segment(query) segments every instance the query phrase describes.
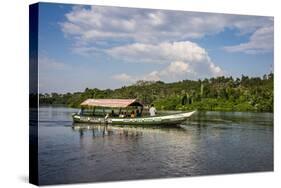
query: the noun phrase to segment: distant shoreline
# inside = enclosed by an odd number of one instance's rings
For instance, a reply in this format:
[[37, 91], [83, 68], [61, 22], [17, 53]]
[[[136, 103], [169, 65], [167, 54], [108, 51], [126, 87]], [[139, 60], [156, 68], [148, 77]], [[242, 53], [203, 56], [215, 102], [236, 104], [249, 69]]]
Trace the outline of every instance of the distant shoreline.
[[[252, 111], [238, 111], [222, 110], [197, 110], [200, 112], [223, 112], [221, 113], [225, 112], [238, 113], [265, 113], [274, 114], [274, 112], [270, 112], [262, 111], [264, 112]], [[77, 110], [81, 108], [79, 107], [70, 107], [66, 105], [62, 104], [39, 104], [39, 108], [50, 107], [59, 107], [64, 108], [77, 109]], [[175, 112], [183, 112], [183, 110], [158, 110], [158, 113], [165, 112], [165, 113], [170, 112], [170, 113]]]

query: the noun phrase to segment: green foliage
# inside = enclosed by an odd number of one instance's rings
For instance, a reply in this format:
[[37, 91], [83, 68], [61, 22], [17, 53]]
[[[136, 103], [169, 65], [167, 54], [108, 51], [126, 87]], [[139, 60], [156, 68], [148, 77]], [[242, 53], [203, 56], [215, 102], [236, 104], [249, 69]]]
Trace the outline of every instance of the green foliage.
[[63, 94], [54, 93], [48, 94], [40, 94], [39, 97], [40, 105], [58, 104], [65, 105], [72, 107], [79, 107], [80, 103], [89, 98], [137, 98], [146, 105], [154, 103], [157, 108], [163, 110], [195, 110], [232, 111], [250, 111], [273, 112], [273, 85], [274, 75], [272, 74], [262, 76], [262, 78], [256, 77], [250, 78], [247, 76], [242, 75], [242, 77], [234, 80], [232, 77], [219, 77], [195, 81], [191, 80], [185, 80], [173, 83], [165, 83], [161, 81], [154, 82], [150, 81], [137, 81], [137, 83], [130, 86], [125, 86], [121, 88], [113, 90], [110, 89], [102, 90], [96, 88], [92, 89], [86, 88], [84, 92], [69, 93]]

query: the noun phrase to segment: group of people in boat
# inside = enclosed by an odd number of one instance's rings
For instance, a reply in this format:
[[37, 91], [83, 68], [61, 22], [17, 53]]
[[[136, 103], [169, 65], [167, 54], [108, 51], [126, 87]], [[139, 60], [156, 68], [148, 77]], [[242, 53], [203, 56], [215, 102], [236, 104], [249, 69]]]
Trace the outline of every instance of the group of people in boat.
[[[117, 114], [113, 111], [115, 110], [112, 110], [110, 116], [112, 117], [127, 118], [137, 118], [142, 117], [142, 113], [143, 109], [135, 109], [137, 110], [132, 110], [129, 114], [127, 111], [123, 112], [125, 111], [120, 111], [119, 114]], [[153, 104], [152, 104], [149, 109], [149, 112], [150, 116], [155, 116], [156, 114], [156, 109]]]
[[132, 110], [131, 113], [121, 111], [119, 115], [116, 115], [112, 109], [111, 117], [112, 115], [112, 117], [116, 117], [118, 116], [120, 118], [132, 117], [131, 118], [137, 117], [141, 117], [142, 115], [141, 111], [138, 109], [136, 110]]

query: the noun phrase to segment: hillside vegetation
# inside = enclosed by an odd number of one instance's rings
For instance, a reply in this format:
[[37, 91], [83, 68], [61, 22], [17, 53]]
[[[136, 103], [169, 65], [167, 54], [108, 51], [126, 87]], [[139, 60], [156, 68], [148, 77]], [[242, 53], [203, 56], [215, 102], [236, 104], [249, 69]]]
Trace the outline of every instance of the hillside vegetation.
[[242, 77], [234, 79], [231, 77], [220, 77], [194, 81], [195, 80], [187, 80], [171, 83], [165, 83], [161, 81], [151, 82], [153, 81], [139, 81], [132, 85], [113, 90], [110, 89], [102, 90], [95, 88], [94, 89], [86, 88], [84, 92], [79, 92], [62, 94], [54, 93], [46, 94], [48, 93], [40, 94], [39, 99], [40, 105], [53, 105], [55, 104], [66, 105], [70, 107], [79, 107], [79, 104], [88, 98], [137, 98], [146, 105], [154, 104], [158, 110], [193, 110], [230, 111], [248, 111], [269, 112], [273, 112], [273, 74], [264, 75], [263, 78], [257, 77], [250, 77], [242, 75]]

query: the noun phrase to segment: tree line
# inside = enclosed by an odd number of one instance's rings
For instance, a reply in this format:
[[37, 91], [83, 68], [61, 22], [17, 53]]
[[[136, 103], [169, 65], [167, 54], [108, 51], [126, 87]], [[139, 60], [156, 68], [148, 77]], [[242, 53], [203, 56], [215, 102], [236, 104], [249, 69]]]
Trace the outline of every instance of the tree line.
[[225, 76], [200, 80], [184, 80], [172, 83], [165, 83], [161, 81], [145, 81], [141, 80], [129, 86], [124, 86], [120, 88], [112, 90], [112, 89], [101, 90], [96, 88], [91, 89], [87, 88], [82, 92], [78, 92], [62, 94], [56, 93], [43, 93], [39, 94], [39, 105], [66, 105], [70, 107], [79, 107], [80, 103], [89, 98], [94, 98], [98, 99], [107, 98], [136, 98], [146, 105], [154, 104], [158, 110], [193, 110], [230, 111], [246, 111], [269, 112], [273, 112], [273, 86], [274, 76], [272, 73], [261, 77], [250, 77], [242, 75], [240, 78], [226, 77]]

